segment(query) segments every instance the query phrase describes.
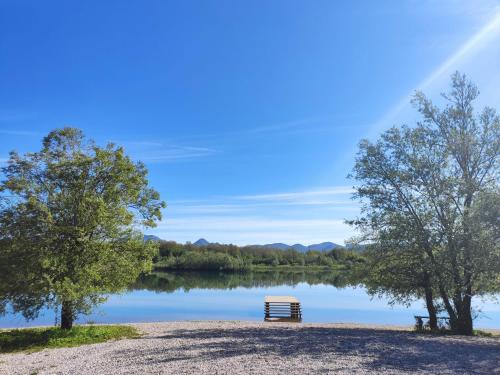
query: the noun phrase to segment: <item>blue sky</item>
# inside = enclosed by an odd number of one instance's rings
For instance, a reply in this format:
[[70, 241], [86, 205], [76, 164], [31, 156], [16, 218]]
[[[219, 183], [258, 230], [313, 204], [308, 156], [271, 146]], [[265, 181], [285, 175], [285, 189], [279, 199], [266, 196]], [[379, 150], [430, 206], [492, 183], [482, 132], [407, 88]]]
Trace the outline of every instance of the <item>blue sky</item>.
[[437, 100], [447, 84], [449, 75], [457, 69], [466, 73], [481, 87], [481, 103], [499, 108], [500, 90], [500, 3], [496, 1], [371, 1], [345, 2], [321, 1], [46, 1], [0, 0], [0, 162], [4, 163], [11, 149], [23, 152], [38, 149], [42, 136], [52, 129], [69, 125], [79, 127], [100, 144], [111, 141], [121, 144], [133, 158], [144, 161], [150, 169], [150, 181], [168, 203], [163, 220], [151, 233], [182, 242], [204, 237], [211, 241], [240, 244], [277, 242], [310, 244], [327, 240], [342, 243], [354, 233], [342, 220], [358, 215], [358, 204], [349, 199], [352, 182], [345, 177], [353, 165], [357, 142], [364, 137], [372, 138], [393, 124], [415, 121], [415, 114], [408, 101], [415, 89], [421, 89]]

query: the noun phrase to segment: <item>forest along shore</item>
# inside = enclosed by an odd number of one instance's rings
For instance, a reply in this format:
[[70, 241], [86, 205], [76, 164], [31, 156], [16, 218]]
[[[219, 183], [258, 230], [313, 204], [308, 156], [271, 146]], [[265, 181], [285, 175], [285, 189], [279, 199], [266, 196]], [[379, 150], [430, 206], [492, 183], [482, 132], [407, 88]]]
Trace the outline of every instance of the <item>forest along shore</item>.
[[144, 334], [140, 338], [121, 340], [72, 348], [48, 349], [30, 354], [22, 353], [0, 355], [0, 374], [110, 374], [190, 374], [195, 373], [268, 374], [280, 372], [294, 374], [329, 372], [344, 374], [500, 374], [500, 337], [479, 337], [420, 335], [400, 327], [347, 324], [307, 324], [219, 321], [175, 322], [131, 324]]
[[172, 241], [156, 240], [159, 250], [153, 261], [155, 270], [170, 271], [174, 270], [181, 271], [230, 271], [244, 272], [254, 270], [275, 270], [280, 268], [309, 269], [350, 270], [364, 262], [363, 252], [364, 248], [347, 249], [343, 247], [339, 247], [323, 251], [314, 250], [300, 251], [292, 248], [288, 249], [279, 249], [262, 246], [238, 246], [230, 244], [208, 243], [204, 245], [199, 245], [188, 243], [182, 244]]

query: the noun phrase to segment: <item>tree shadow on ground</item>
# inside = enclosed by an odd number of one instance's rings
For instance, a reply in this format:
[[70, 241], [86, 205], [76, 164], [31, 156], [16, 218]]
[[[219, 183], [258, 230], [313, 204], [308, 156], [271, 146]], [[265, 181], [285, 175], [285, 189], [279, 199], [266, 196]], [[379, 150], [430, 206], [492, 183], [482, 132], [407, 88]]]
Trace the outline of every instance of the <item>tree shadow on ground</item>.
[[192, 361], [215, 360], [233, 357], [250, 356], [257, 353], [261, 356], [270, 355], [282, 358], [304, 356], [326, 363], [334, 361], [340, 357], [356, 357], [362, 359], [362, 365], [367, 371], [384, 370], [400, 373], [410, 373], [417, 372], [433, 374], [440, 373], [475, 374], [500, 374], [500, 343], [494, 339], [467, 338], [455, 336], [442, 336], [420, 335], [408, 332], [358, 328], [347, 328], [271, 326], [267, 327], [252, 327], [191, 330], [179, 329], [165, 335], [149, 337], [154, 340], [170, 340], [175, 343], [171, 350], [163, 349], [147, 349], [124, 353], [143, 359], [147, 363], [165, 363], [186, 360]]

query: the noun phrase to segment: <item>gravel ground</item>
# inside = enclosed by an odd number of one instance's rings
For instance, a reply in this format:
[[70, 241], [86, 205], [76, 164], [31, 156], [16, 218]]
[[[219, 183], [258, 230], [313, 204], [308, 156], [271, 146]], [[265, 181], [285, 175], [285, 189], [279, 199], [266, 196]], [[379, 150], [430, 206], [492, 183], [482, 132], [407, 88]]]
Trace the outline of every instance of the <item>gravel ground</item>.
[[74, 348], [48, 349], [31, 354], [21, 353], [0, 355], [0, 374], [107, 374], [321, 374], [500, 374], [500, 340], [496, 338], [418, 335], [385, 327], [351, 325], [242, 322], [178, 322], [135, 324], [145, 335], [138, 339], [129, 339]]

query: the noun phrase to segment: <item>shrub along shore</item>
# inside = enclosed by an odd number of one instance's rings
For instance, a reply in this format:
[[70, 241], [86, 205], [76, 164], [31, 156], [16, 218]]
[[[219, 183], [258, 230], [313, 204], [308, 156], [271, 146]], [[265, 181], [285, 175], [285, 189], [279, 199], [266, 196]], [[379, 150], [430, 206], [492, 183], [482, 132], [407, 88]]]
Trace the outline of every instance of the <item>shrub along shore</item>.
[[189, 243], [181, 244], [171, 241], [159, 241], [159, 253], [154, 259], [154, 268], [158, 270], [219, 271], [247, 271], [259, 269], [267, 269], [279, 267], [300, 269], [301, 268], [349, 269], [355, 265], [364, 262], [364, 258], [361, 253], [343, 248], [338, 248], [328, 251], [312, 251], [302, 252], [292, 249], [282, 250], [256, 246], [250, 246], [240, 247], [235, 245], [217, 244], [209, 244], [205, 246], [197, 246]]

